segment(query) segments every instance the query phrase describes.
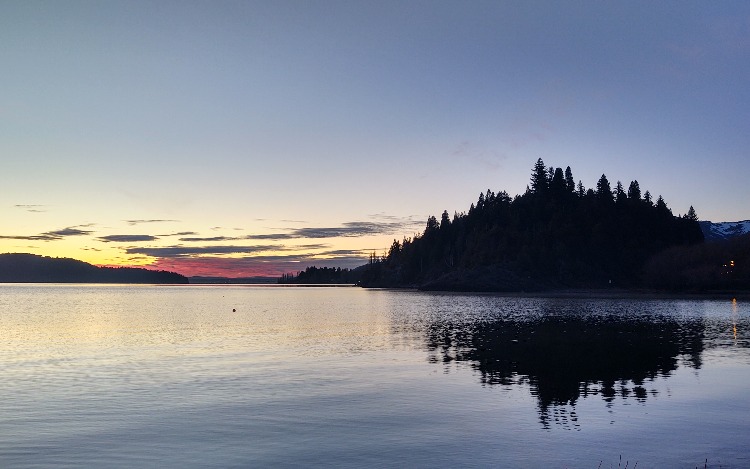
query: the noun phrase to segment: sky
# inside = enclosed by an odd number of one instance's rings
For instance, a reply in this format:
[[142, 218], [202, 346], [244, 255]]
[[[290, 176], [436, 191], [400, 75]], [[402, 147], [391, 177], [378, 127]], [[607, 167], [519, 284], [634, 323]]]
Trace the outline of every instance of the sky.
[[386, 1], [65, 1], [3, 0], [0, 11], [0, 252], [26, 252], [55, 257], [70, 257], [101, 265], [129, 265], [177, 271], [186, 275], [271, 276], [302, 270], [309, 265], [351, 267], [363, 264], [371, 253], [382, 254], [393, 241], [422, 232], [428, 216], [465, 211], [485, 190], [524, 194], [537, 158], [554, 167], [571, 167], [575, 179], [592, 188], [603, 173], [612, 183], [638, 180], [642, 189], [663, 197], [676, 216], [693, 206], [702, 221], [750, 220], [750, 1]]

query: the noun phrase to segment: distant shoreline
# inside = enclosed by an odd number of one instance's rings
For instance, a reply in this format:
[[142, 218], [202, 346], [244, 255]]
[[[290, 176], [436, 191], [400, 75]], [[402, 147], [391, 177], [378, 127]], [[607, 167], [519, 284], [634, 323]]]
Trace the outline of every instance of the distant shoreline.
[[360, 288], [367, 290], [380, 290], [429, 293], [439, 295], [467, 295], [509, 297], [563, 299], [630, 299], [657, 300], [661, 299], [692, 300], [735, 300], [750, 301], [750, 291], [675, 292], [639, 289], [562, 289], [531, 291], [504, 291], [500, 292], [482, 291], [436, 290], [423, 290], [413, 287], [363, 287], [353, 284], [285, 284], [257, 282], [242, 282], [236, 281], [219, 282], [163, 283], [88, 282], [62, 282], [58, 281], [42, 282], [18, 282], [0, 281], [0, 285], [60, 285], [153, 286], [177, 286], [181, 287], [200, 286], [204, 287], [209, 286], [236, 286], [290, 288]]
[[461, 295], [470, 295], [537, 298], [584, 299], [692, 299], [700, 300], [705, 299], [723, 300], [727, 299], [750, 300], [750, 291], [718, 291], [696, 292], [676, 292], [640, 289], [562, 289], [531, 291], [500, 291], [496, 292], [486, 291], [430, 290], [422, 290], [418, 288], [368, 288], [367, 289], [402, 291], [418, 291], [427, 293]]

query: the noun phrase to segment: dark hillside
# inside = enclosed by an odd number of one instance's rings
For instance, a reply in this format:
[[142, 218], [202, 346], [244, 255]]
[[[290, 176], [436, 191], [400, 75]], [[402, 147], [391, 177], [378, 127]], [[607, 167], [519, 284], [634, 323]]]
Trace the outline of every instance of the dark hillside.
[[661, 196], [654, 200], [649, 192], [642, 193], [637, 181], [631, 181], [627, 189], [618, 181], [613, 188], [606, 176], [602, 175], [595, 188], [586, 189], [580, 181], [576, 185], [570, 168], [548, 168], [540, 158], [533, 169], [530, 185], [525, 193], [511, 198], [505, 191], [480, 193], [478, 200], [465, 212], [451, 216], [445, 210], [440, 219], [429, 217], [424, 232], [412, 239], [394, 240], [387, 255], [380, 259], [373, 258], [361, 281], [364, 286], [378, 286], [477, 291], [513, 291], [568, 287], [585, 288], [613, 286], [633, 287], [642, 285], [644, 264], [654, 255], [672, 246], [686, 246], [703, 242], [703, 236], [692, 206], [685, 216], [674, 216]]
[[645, 285], [651, 288], [686, 291], [707, 290], [720, 290], [727, 291], [750, 290], [750, 233], [720, 241], [688, 246], [675, 246], [660, 253], [651, 258], [645, 267]]
[[117, 268], [96, 266], [77, 260], [66, 258], [53, 258], [21, 253], [0, 254], [0, 282], [27, 283], [138, 283], [161, 284], [181, 284], [188, 283], [188, 279], [182, 275], [172, 272], [127, 267]]

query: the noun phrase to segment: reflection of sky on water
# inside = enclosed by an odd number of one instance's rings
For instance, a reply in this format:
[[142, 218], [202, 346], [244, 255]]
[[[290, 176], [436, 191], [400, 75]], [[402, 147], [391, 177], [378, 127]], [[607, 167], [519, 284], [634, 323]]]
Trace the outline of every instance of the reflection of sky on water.
[[575, 311], [575, 301], [566, 303], [551, 301], [532, 314], [521, 317], [500, 312], [493, 318], [485, 315], [473, 322], [445, 317], [428, 325], [426, 341], [429, 362], [439, 364], [467, 364], [478, 373], [481, 384], [509, 388], [526, 386], [536, 399], [541, 423], [547, 429], [553, 423], [569, 428], [579, 428], [577, 406], [584, 399], [601, 398], [610, 412], [616, 402], [645, 404], [648, 399], [656, 397], [668, 388], [668, 381], [680, 366], [699, 372], [703, 364], [704, 354], [709, 348], [727, 352], [726, 348], [747, 348], [747, 339], [738, 334], [738, 325], [742, 322], [736, 300], [732, 300], [730, 325], [725, 316], [695, 314], [695, 304], [688, 315], [683, 311], [663, 311], [657, 302], [638, 302], [639, 311], [636, 315], [631, 308], [623, 312], [618, 304], [598, 303], [598, 307], [612, 310], [596, 311], [591, 309], [592, 303], [578, 301], [581, 311]]

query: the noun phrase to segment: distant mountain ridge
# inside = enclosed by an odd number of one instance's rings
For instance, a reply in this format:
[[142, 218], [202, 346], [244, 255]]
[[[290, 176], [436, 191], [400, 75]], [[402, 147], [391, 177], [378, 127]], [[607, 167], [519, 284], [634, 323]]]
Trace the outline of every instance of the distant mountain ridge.
[[143, 268], [125, 267], [100, 267], [78, 260], [67, 258], [55, 258], [25, 253], [6, 253], [0, 255], [0, 283], [118, 283], [141, 284], [188, 284], [188, 278], [175, 272], [148, 270]]
[[750, 232], [750, 220], [743, 220], [745, 221], [731, 222], [720, 222], [716, 223], [709, 221], [700, 221], [699, 224], [704, 235], [705, 241], [718, 241], [736, 237]]

